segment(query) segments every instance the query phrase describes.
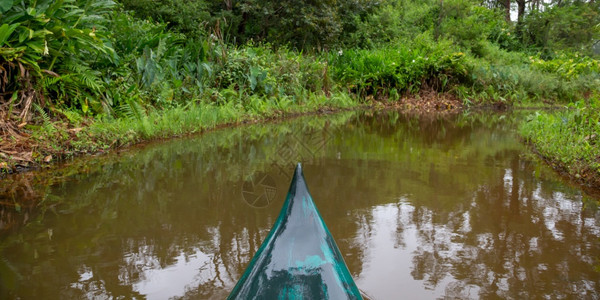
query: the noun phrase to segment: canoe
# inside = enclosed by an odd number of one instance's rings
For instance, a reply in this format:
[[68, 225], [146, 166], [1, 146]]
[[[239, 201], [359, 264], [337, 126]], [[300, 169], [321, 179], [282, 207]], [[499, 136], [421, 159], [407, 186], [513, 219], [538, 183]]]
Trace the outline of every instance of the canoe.
[[228, 299], [363, 299], [354, 281], [332, 236], [327, 228], [318, 211], [307, 188], [300, 163], [295, 171], [287, 196], [277, 220], [263, 243], [252, 259], [244, 273], [230, 294]]

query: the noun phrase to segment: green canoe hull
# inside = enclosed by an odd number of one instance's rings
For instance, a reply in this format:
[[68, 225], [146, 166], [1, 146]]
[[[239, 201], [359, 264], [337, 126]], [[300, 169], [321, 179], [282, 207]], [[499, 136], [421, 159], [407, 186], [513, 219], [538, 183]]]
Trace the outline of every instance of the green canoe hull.
[[252, 259], [246, 270], [227, 299], [363, 299], [347, 267], [339, 250], [318, 211], [307, 188], [300, 163], [297, 165], [284, 205], [279, 216], [268, 236]]

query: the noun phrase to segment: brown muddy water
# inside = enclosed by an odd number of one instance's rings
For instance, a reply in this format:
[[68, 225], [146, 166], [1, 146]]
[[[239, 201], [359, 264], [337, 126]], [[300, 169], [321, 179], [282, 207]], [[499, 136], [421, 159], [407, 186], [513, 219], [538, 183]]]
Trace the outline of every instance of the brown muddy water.
[[391, 112], [354, 112], [318, 117], [305, 117], [278, 124], [255, 125], [221, 130], [196, 137], [155, 144], [126, 153], [44, 189], [44, 199], [31, 210], [3, 208], [0, 221], [0, 299], [170, 299], [225, 299], [272, 226], [283, 203], [295, 162], [302, 161], [305, 176], [313, 198], [338, 245], [359, 288], [372, 299], [498, 298], [515, 299], [538, 298], [600, 298], [600, 218], [595, 199], [589, 199], [530, 156], [515, 134], [517, 114], [487, 114], [417, 117]]

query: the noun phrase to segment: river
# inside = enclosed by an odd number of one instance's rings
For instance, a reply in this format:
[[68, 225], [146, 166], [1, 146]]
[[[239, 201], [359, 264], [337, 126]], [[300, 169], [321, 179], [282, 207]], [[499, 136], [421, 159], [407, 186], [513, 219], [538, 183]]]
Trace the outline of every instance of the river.
[[278, 123], [260, 124], [223, 129], [196, 136], [152, 144], [108, 157], [43, 189], [43, 200], [26, 214], [3, 209], [0, 220], [4, 227], [0, 237], [0, 299], [79, 299], [83, 298], [150, 299], [225, 299], [275, 221], [285, 197], [295, 163], [301, 160], [309, 189], [359, 288], [372, 299], [500, 298], [509, 299], [546, 298], [600, 298], [600, 215], [595, 201], [557, 176], [554, 172], [532, 157], [514, 132], [521, 114], [498, 113], [414, 116], [391, 111], [374, 112], [350, 112], [321, 116], [309, 116]]

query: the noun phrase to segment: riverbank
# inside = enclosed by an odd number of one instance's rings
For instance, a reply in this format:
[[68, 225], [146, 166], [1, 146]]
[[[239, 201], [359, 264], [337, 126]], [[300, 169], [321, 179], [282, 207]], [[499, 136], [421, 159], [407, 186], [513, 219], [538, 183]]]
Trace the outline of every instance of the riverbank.
[[[51, 167], [55, 164], [79, 156], [103, 154], [156, 140], [167, 139], [196, 134], [220, 128], [244, 124], [287, 119], [303, 115], [329, 113], [357, 109], [395, 109], [422, 114], [454, 112], [463, 111], [464, 105], [454, 94], [436, 92], [430, 89], [414, 94], [406, 95], [397, 101], [359, 101], [348, 94], [339, 92], [326, 96], [313, 95], [303, 103], [291, 103], [287, 101], [272, 101], [254, 109], [232, 104], [217, 105], [200, 102], [184, 107], [152, 111], [127, 118], [111, 119], [61, 119], [45, 120], [42, 124], [20, 126], [11, 136], [3, 135], [0, 144], [0, 166], [4, 175]], [[592, 125], [599, 122], [596, 100], [589, 100], [587, 108], [583, 102], [578, 102], [581, 107], [573, 107], [569, 110], [556, 110], [534, 113], [519, 126], [519, 133], [534, 153], [557, 171], [582, 187], [595, 193], [600, 190], [600, 137], [600, 130]], [[468, 107], [472, 109], [480, 108], [507, 109], [500, 103]]]
[[108, 119], [75, 118], [65, 115], [61, 118], [45, 119], [40, 124], [19, 126], [14, 124], [10, 135], [6, 133], [1, 137], [0, 148], [0, 167], [3, 174], [21, 172], [50, 166], [54, 163], [82, 155], [102, 154], [112, 150], [121, 149], [158, 139], [166, 139], [205, 132], [214, 129], [242, 124], [286, 119], [302, 115], [327, 113], [360, 108], [399, 109], [411, 112], [427, 113], [460, 111], [463, 107], [462, 103], [456, 96], [446, 93], [438, 93], [432, 90], [423, 90], [416, 94], [409, 94], [396, 101], [377, 101], [373, 100], [361, 101], [347, 93], [339, 92], [333, 93], [328, 96], [312, 94], [303, 103], [294, 103], [285, 99], [265, 101], [260, 107], [251, 108], [231, 103], [217, 105], [210, 103], [200, 102], [185, 106], [162, 110], [154, 110], [147, 113], [134, 114], [128, 118]]
[[5, 133], [0, 144], [0, 167], [5, 174], [38, 168], [59, 161], [80, 155], [101, 153], [153, 140], [170, 138], [202, 132], [221, 127], [232, 126], [238, 124], [290, 117], [295, 115], [344, 110], [359, 107], [360, 103], [343, 93], [334, 93], [327, 97], [323, 95], [311, 95], [302, 103], [294, 103], [285, 99], [265, 101], [259, 107], [247, 107], [230, 103], [219, 105], [203, 102], [162, 110], [156, 110], [134, 114], [127, 118], [109, 119], [76, 118], [71, 120], [67, 114], [62, 118], [44, 119], [41, 124], [18, 126], [10, 134]]
[[600, 191], [600, 100], [596, 98], [591, 98], [585, 101], [577, 102], [568, 109], [557, 111], [536, 113], [522, 123], [519, 129], [520, 134], [538, 156], [560, 173], [586, 188], [596, 191]]

